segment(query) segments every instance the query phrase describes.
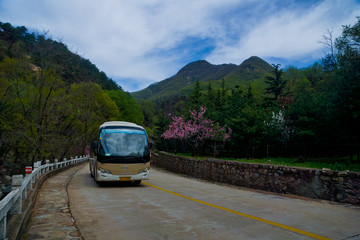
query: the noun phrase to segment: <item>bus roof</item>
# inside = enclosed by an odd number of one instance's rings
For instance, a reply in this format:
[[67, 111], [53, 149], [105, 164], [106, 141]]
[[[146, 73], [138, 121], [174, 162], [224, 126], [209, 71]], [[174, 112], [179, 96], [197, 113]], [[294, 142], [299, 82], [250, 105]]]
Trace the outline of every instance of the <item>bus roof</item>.
[[105, 122], [101, 125], [100, 125], [99, 129], [106, 127], [131, 127], [140, 128], [145, 131], [145, 129], [141, 126], [134, 123], [122, 121], [108, 121], [110, 122]]

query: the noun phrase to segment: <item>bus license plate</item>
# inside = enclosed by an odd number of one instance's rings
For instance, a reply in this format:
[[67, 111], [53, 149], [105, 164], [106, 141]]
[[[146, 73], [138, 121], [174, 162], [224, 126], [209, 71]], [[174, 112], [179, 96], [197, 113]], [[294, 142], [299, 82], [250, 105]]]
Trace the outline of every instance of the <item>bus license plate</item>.
[[120, 181], [131, 181], [131, 177], [120, 177]]

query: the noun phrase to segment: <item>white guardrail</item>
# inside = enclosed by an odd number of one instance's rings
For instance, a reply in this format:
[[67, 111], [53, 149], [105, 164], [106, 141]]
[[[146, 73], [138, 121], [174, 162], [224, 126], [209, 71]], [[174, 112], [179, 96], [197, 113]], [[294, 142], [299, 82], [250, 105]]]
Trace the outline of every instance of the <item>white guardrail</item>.
[[0, 205], [0, 239], [6, 239], [7, 214], [13, 215], [22, 213], [22, 201], [27, 198], [27, 192], [33, 189], [33, 185], [40, 176], [50, 171], [89, 160], [89, 156], [82, 157], [76, 157], [67, 161], [66, 157], [62, 162], [58, 162], [55, 158], [54, 163], [50, 163], [47, 159], [45, 164], [41, 166], [41, 161], [35, 162], [34, 165], [34, 169], [31, 174], [26, 174], [25, 178], [21, 175], [16, 175], [12, 176], [12, 190], [5, 198], [1, 200]]

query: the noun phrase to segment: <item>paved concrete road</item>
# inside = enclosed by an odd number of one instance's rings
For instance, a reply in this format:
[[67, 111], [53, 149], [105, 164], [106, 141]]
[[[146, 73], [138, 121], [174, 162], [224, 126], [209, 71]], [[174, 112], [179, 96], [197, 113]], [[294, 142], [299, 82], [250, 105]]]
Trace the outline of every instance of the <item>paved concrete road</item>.
[[82, 235], [86, 240], [95, 239], [330, 239], [360, 239], [360, 209], [353, 206], [336, 205], [325, 201], [315, 201], [285, 197], [216, 184], [177, 175], [153, 168], [151, 174], [151, 180], [144, 182], [138, 186], [122, 184], [113, 184], [98, 186], [91, 177], [87, 165], [73, 177], [68, 189], [72, 214]]

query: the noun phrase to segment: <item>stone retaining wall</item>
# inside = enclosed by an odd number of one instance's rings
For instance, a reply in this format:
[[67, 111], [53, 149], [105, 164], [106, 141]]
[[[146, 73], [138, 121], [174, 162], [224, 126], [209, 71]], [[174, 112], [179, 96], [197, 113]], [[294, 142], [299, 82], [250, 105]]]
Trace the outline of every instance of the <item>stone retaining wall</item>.
[[207, 180], [267, 191], [279, 193], [288, 193], [306, 197], [329, 200], [343, 203], [360, 204], [360, 172], [344, 172], [293, 167], [281, 166], [266, 164], [257, 164], [211, 159], [202, 160], [183, 157], [162, 152], [152, 155], [151, 163], [155, 166], [160, 167], [173, 172]]

